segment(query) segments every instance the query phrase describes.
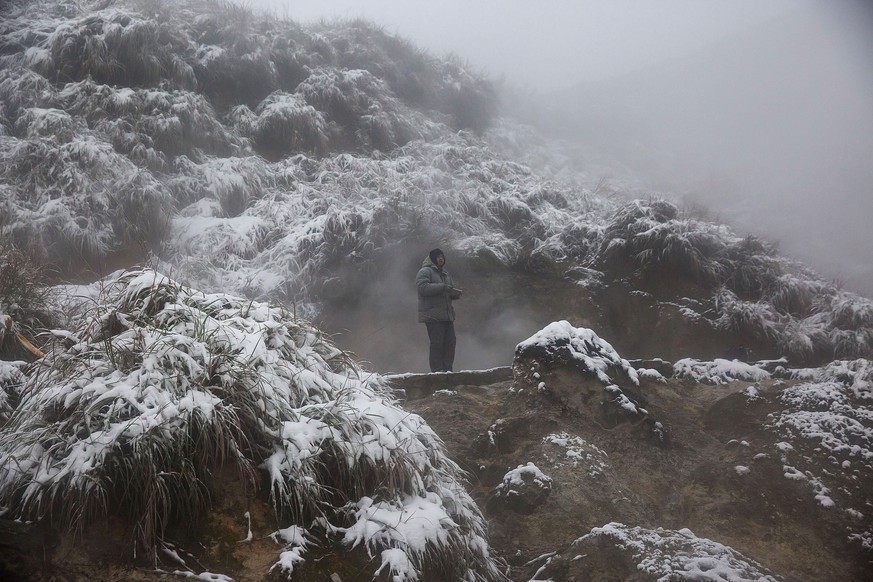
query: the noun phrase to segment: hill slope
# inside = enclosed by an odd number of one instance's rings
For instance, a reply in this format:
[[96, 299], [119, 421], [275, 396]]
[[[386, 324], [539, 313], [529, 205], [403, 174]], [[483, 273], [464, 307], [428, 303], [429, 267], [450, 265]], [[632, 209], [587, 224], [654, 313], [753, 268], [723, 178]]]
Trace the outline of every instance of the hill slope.
[[683, 196], [691, 204], [701, 204], [743, 228], [779, 241], [783, 251], [813, 263], [830, 278], [841, 277], [855, 290], [869, 296], [873, 291], [873, 268], [867, 259], [873, 252], [873, 243], [864, 235], [866, 218], [873, 214], [870, 193], [873, 188], [873, 170], [867, 162], [873, 155], [873, 111], [867, 98], [873, 86], [870, 70], [873, 48], [869, 41], [870, 8], [866, 3], [848, 2], [832, 5], [799, 7], [775, 20], [708, 46], [698, 52], [614, 79], [580, 85], [564, 92], [541, 97], [554, 111], [552, 132], [589, 144], [600, 152], [608, 152], [664, 190]]
[[[507, 122], [481, 137], [460, 127], [482, 132], [494, 115], [494, 88], [455, 62], [438, 61], [365, 22], [332, 23], [310, 29], [250, 14], [227, 3], [193, 2], [176, 6], [118, 2], [93, 13], [80, 13], [68, 3], [21, 3], [4, 7], [0, 135], [4, 237], [43, 262], [82, 278], [154, 256], [161, 268], [198, 287], [292, 302], [307, 315], [349, 313], [351, 321], [370, 308], [377, 285], [407, 290], [410, 273], [396, 267], [415, 264], [432, 246], [446, 247], [479, 288], [467, 297], [486, 296], [488, 284], [476, 274], [519, 272], [552, 281], [568, 279], [605, 291], [599, 299], [622, 304], [596, 321], [599, 326], [621, 318], [610, 330], [618, 345], [641, 356], [655, 355], [637, 341], [642, 334], [625, 323], [644, 290], [657, 305], [676, 304], [685, 317], [668, 316], [669, 326], [692, 331], [701, 325], [739, 334], [723, 343], [755, 346], [760, 357], [785, 354], [800, 361], [869, 355], [873, 341], [873, 306], [775, 255], [764, 242], [738, 237], [725, 228], [681, 213], [674, 207], [657, 201], [627, 202], [543, 174], [508, 157], [523, 133]], [[493, 321], [495, 316], [479, 304], [467, 319]], [[561, 317], [591, 319], [592, 313], [570, 311]], [[480, 335], [472, 340], [484, 346], [490, 339]], [[410, 338], [409, 326], [396, 336]], [[337, 321], [331, 331], [349, 327]]]
[[[382, 372], [414, 370], [424, 337], [414, 319], [413, 274], [427, 250], [440, 245], [466, 292], [458, 308], [463, 366], [478, 368], [508, 363], [516, 343], [553, 321], [570, 320], [610, 337], [622, 355], [709, 360], [730, 351], [812, 365], [843, 358], [859, 362], [873, 353], [873, 304], [781, 257], [768, 245], [656, 199], [630, 200], [621, 193], [587, 186], [580, 175], [556, 169], [563, 154], [550, 144], [534, 147], [530, 129], [496, 115], [496, 89], [455, 60], [437, 60], [366, 22], [339, 22], [302, 27], [220, 2], [105, 1], [93, 6], [62, 0], [6, 3], [0, 9], [0, 251], [0, 307], [3, 357], [17, 357], [6, 339], [21, 335], [45, 349], [45, 358], [0, 366], [0, 498], [5, 536], [38, 542], [10, 558], [12, 571], [27, 573], [33, 548], [53, 548], [52, 563], [75, 576], [77, 539], [55, 531], [84, 532], [98, 541], [86, 563], [106, 561], [126, 577], [146, 554], [145, 578], [164, 575], [153, 564], [208, 577], [208, 566], [239, 576], [331, 575], [432, 580], [501, 580], [508, 548], [492, 554], [481, 510], [463, 486], [464, 476], [425, 421], [399, 408], [383, 377], [365, 369], [323, 335], [347, 329], [337, 340]], [[40, 279], [16, 280], [29, 267], [26, 258], [86, 287], [55, 287], [46, 299]], [[553, 406], [540, 392], [531, 400], [510, 395], [492, 406]], [[808, 485], [821, 480], [830, 457], [797, 469]], [[658, 513], [643, 500], [651, 515], [629, 527], [654, 528], [658, 517], [680, 520], [680, 513]], [[650, 536], [613, 526], [603, 537]], [[657, 453], [651, 469], [685, 462]], [[61, 292], [80, 296], [75, 308], [58, 303]], [[683, 435], [682, 419], [667, 415], [673, 433]], [[822, 543], [850, 552], [839, 535]], [[862, 545], [870, 540], [863, 527], [852, 530]], [[181, 554], [206, 541], [196, 558]], [[149, 262], [172, 278], [142, 267]], [[848, 454], [867, 455], [866, 443]]]
[[[642, 375], [638, 386], [611, 369], [608, 376], [641, 413], [621, 410], [614, 395], [592, 371], [569, 359], [517, 357], [514, 380], [496, 384], [455, 386], [406, 404], [442, 434], [452, 455], [477, 478], [472, 490], [490, 522], [492, 544], [510, 563], [513, 580], [805, 580], [866, 580], [871, 558], [870, 478], [870, 361], [843, 362], [821, 370], [770, 373], [724, 361], [707, 363], [712, 384], [701, 384], [701, 375], [689, 374], [688, 362], [677, 362], [677, 375], [667, 380], [650, 373]], [[598, 358], [594, 349], [578, 354]]]

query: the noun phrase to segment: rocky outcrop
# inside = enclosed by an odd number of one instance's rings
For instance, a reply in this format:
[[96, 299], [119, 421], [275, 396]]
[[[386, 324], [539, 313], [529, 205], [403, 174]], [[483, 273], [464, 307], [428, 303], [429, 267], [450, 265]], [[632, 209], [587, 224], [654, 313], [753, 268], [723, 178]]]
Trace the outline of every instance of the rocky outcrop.
[[[713, 382], [701, 385], [689, 377], [656, 381], [641, 373], [637, 385], [623, 381], [613, 384], [650, 421], [659, 423], [669, 437], [667, 445], [652, 434], [651, 425], [628, 418], [610, 418], [603, 405], [616, 398], [593, 371], [562, 359], [550, 361], [516, 357], [514, 379], [468, 390], [444, 391], [407, 403], [407, 407], [422, 415], [445, 440], [451, 455], [473, 474], [471, 492], [486, 512], [493, 549], [508, 562], [512, 580], [619, 580], [708, 579], [717, 572], [725, 580], [866, 580], [873, 553], [873, 519], [869, 514], [873, 477], [873, 428], [870, 424], [872, 365], [865, 360], [836, 363], [821, 369], [782, 371], [777, 379], [759, 365], [757, 377], [743, 379], [750, 369], [731, 362], [696, 363]], [[531, 467], [526, 479], [518, 474]]]

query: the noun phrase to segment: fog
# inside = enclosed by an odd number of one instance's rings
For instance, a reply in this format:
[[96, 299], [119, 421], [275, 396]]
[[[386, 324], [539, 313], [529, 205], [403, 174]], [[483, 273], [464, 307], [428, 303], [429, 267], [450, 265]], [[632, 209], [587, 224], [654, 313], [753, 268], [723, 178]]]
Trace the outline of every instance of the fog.
[[550, 96], [547, 101], [559, 111], [561, 133], [608, 154], [646, 179], [653, 189], [674, 193], [689, 205], [705, 207], [742, 233], [750, 232], [778, 243], [782, 254], [804, 261], [824, 276], [842, 282], [846, 288], [873, 297], [873, 238], [869, 235], [873, 214], [873, 4], [843, 3], [805, 4], [683, 55], [614, 79], [584, 83]]
[[778, 243], [781, 253], [803, 260], [826, 277], [839, 280], [848, 288], [873, 297], [873, 238], [869, 234], [873, 211], [873, 3], [862, 1], [711, 0], [528, 2], [501, 0], [421, 2], [378, 0], [367, 1], [257, 0], [250, 4], [302, 21], [363, 16], [439, 55], [450, 51], [466, 59], [474, 68], [501, 80], [507, 94], [520, 87], [544, 110], [561, 115], [557, 121], [531, 114], [559, 133], [614, 158], [616, 180], [627, 167], [656, 191], [674, 194], [690, 206], [703, 206], [743, 234], [751, 232]]
[[392, 0], [250, 0], [250, 4], [302, 22], [339, 18], [364, 18], [377, 23], [437, 55], [451, 52], [464, 58], [477, 69], [496, 78], [505, 78], [510, 84], [548, 91], [570, 87], [580, 82], [611, 77], [685, 53], [690, 49], [706, 45], [714, 39], [764, 21], [796, 4], [798, 0], [770, 0], [763, 2], [748, 0], [660, 0], [654, 3], [635, 0], [554, 0], [543, 2], [516, 0], [441, 0], [437, 2]]

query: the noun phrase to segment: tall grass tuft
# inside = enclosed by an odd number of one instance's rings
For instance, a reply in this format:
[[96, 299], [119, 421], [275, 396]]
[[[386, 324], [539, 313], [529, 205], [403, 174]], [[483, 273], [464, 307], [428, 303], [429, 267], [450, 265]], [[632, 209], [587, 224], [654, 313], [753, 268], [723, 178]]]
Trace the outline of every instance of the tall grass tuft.
[[[397, 407], [380, 377], [365, 373], [316, 329], [279, 308], [223, 294], [205, 294], [180, 285], [153, 271], [126, 272], [106, 284], [106, 296], [77, 322], [74, 342], [49, 354], [42, 372], [27, 379], [20, 402], [0, 432], [0, 503], [17, 518], [44, 521], [78, 533], [111, 513], [125, 516], [140, 546], [150, 552], [171, 530], [196, 524], [210, 508], [214, 474], [220, 466], [234, 466], [254, 494], [264, 481], [280, 527], [306, 523], [310, 534], [325, 542], [402, 552], [418, 573], [437, 566], [448, 579], [504, 580], [488, 552], [484, 518], [462, 485], [463, 472], [446, 455], [442, 442], [421, 418]], [[405, 530], [410, 518], [415, 529]]]
[[678, 275], [695, 282], [710, 293], [716, 314], [714, 321], [718, 327], [747, 336], [752, 340], [799, 361], [813, 361], [836, 357], [867, 357], [873, 354], [873, 304], [868, 300], [842, 291], [802, 267], [776, 255], [772, 246], [754, 237], [737, 238], [727, 228], [681, 215], [675, 205], [659, 200], [642, 201], [638, 200], [618, 209], [604, 228], [593, 263], [609, 272], [622, 273], [630, 267], [635, 278], [644, 283]]
[[94, 265], [115, 251], [129, 244], [153, 244], [160, 239], [168, 223], [167, 216], [169, 210], [167, 191], [148, 173], [141, 171], [126, 158], [88, 132], [62, 143], [53, 140], [0, 138], [0, 167], [9, 182], [13, 185], [11, 198], [7, 202], [6, 224], [2, 227], [5, 235], [19, 247], [27, 249], [39, 259], [72, 270], [83, 263]]
[[753, 302], [739, 299], [727, 289], [723, 289], [716, 297], [716, 307], [720, 314], [718, 324], [720, 328], [736, 332], [742, 335], [750, 336], [756, 340], [766, 343], [774, 342], [780, 335], [779, 327], [780, 319], [778, 314], [769, 303], [760, 301]]
[[40, 72], [49, 78], [62, 82], [79, 81], [89, 78], [104, 84], [138, 87], [156, 87], [165, 79], [179, 87], [194, 88], [195, 82], [192, 69], [179, 60], [176, 55], [185, 55], [189, 48], [188, 40], [174, 22], [160, 22], [133, 12], [112, 9], [92, 13], [66, 22], [57, 27], [48, 38], [46, 44], [51, 58], [43, 63]]
[[[250, 134], [258, 151], [269, 159], [277, 160], [289, 155], [300, 153], [319, 155], [325, 152], [329, 143], [328, 124], [321, 112], [306, 103], [300, 95], [277, 92], [270, 95], [259, 104], [252, 119], [248, 123], [251, 127]], [[244, 110], [236, 110], [235, 117], [245, 119]]]
[[[33, 359], [33, 355], [23, 350], [17, 338], [18, 333], [32, 344], [38, 344], [37, 335], [54, 323], [48, 308], [49, 290], [49, 279], [46, 268], [6, 240], [0, 242], [0, 359], [18, 360], [23, 359], [29, 361]], [[17, 378], [17, 374], [7, 371]]]

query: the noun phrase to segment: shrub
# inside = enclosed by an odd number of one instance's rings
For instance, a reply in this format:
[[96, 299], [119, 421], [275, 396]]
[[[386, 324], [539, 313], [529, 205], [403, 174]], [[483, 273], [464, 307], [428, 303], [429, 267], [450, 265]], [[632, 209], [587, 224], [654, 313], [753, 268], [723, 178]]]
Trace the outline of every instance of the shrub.
[[326, 119], [336, 124], [342, 133], [342, 138], [334, 147], [352, 145], [359, 147], [374, 148], [388, 151], [405, 144], [414, 137], [420, 137], [431, 132], [427, 128], [428, 122], [420, 115], [408, 110], [395, 98], [386, 83], [366, 70], [354, 70], [348, 71], [320, 68], [313, 70], [311, 75], [298, 86], [297, 93], [303, 97], [307, 103], [324, 113]]
[[116, 250], [130, 244], [152, 245], [161, 239], [168, 222], [169, 205], [167, 191], [150, 175], [140, 170], [108, 145], [85, 133], [64, 144], [41, 139], [21, 140], [0, 138], [0, 167], [11, 185], [4, 232], [18, 247], [27, 249], [41, 260], [71, 269], [87, 265], [94, 266]]
[[23, 399], [0, 435], [0, 501], [16, 517], [55, 523], [73, 531], [84, 531], [90, 523], [120, 511], [126, 516], [140, 545], [150, 553], [175, 523], [194, 524], [208, 507], [216, 467], [234, 465], [254, 492], [263, 478], [281, 530], [289, 524], [313, 524], [307, 533], [328, 543], [340, 536], [344, 544], [403, 553], [417, 576], [430, 565], [440, 565], [447, 580], [504, 580], [488, 550], [483, 516], [461, 484], [462, 471], [447, 456], [440, 440], [420, 417], [398, 409], [380, 377], [365, 373], [315, 329], [278, 308], [222, 294], [206, 294], [185, 288], [152, 271], [129, 272], [108, 283], [106, 298], [79, 322], [73, 346], [50, 353], [47, 372], [28, 379]]
[[14, 324], [12, 330], [6, 328], [7, 322], [2, 322], [3, 330], [0, 330], [0, 349], [5, 342], [2, 334], [7, 332], [22, 333], [29, 341], [34, 342], [36, 333], [49, 326], [51, 319], [48, 314], [47, 303], [49, 291], [46, 270], [17, 248], [10, 244], [6, 239], [0, 242], [0, 315], [9, 316]]
[[479, 134], [483, 133], [490, 125], [497, 111], [497, 94], [493, 83], [483, 76], [477, 76], [469, 72], [469, 66], [455, 59], [444, 62], [442, 66], [442, 81], [438, 100], [435, 108], [452, 116], [456, 129], [469, 129]]
[[[328, 143], [328, 125], [322, 114], [297, 95], [278, 92], [270, 95], [257, 108], [255, 117], [249, 121], [252, 125], [251, 134], [257, 149], [267, 158], [275, 160], [292, 154], [301, 153], [318, 154], [324, 152]], [[243, 119], [243, 110], [236, 110], [237, 119]]]
[[52, 57], [40, 71], [46, 76], [61, 81], [79, 81], [90, 77], [99, 83], [136, 87], [155, 87], [163, 80], [168, 80], [178, 87], [193, 87], [195, 82], [193, 72], [180, 57], [186, 54], [189, 44], [184, 34], [168, 22], [161, 23], [136, 13], [119, 10], [109, 10], [96, 12], [61, 24], [46, 40], [45, 44]]
[[780, 317], [768, 302], [753, 302], [740, 300], [727, 289], [723, 289], [716, 297], [716, 307], [720, 315], [717, 324], [719, 328], [748, 336], [771, 345], [781, 335], [778, 324]]

